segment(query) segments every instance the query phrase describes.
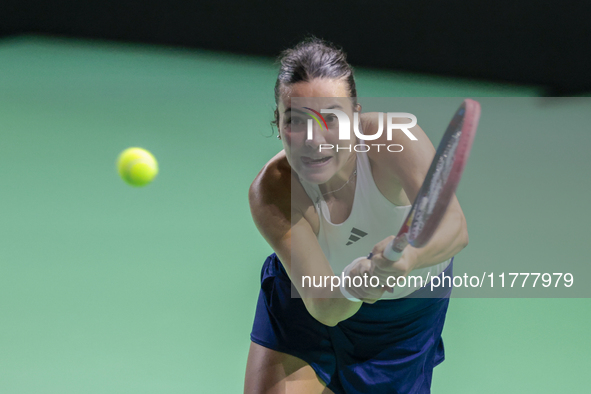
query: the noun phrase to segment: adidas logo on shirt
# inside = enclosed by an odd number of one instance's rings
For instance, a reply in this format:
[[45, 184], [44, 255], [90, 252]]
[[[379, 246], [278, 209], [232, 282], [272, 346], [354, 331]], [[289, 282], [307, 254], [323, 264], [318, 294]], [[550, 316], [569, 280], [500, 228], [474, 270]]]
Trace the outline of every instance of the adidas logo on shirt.
[[368, 233], [353, 227], [351, 231], [351, 236], [350, 234], [349, 240], [346, 244], [346, 246], [350, 245], [362, 238], [366, 236]]

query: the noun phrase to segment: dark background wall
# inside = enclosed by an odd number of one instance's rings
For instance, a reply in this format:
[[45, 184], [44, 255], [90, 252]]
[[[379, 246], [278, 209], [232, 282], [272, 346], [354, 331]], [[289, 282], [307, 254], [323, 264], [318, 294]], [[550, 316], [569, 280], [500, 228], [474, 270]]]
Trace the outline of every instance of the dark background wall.
[[162, 0], [5, 0], [0, 3], [0, 35], [39, 33], [204, 48], [249, 54], [274, 56], [309, 33], [328, 39], [345, 48], [353, 65], [502, 81], [546, 87], [548, 95], [568, 95], [591, 91], [591, 23], [591, 1], [498, 0], [493, 2], [456, 0], [373, 1], [369, 2], [344, 0], [337, 2], [310, 1]]

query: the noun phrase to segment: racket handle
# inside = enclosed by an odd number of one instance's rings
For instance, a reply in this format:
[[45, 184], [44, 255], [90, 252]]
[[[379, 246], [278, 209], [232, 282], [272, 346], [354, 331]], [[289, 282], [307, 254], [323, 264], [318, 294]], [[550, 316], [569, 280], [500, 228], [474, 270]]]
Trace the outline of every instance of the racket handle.
[[383, 255], [386, 259], [393, 261], [398, 261], [402, 254], [403, 249], [408, 245], [406, 234], [401, 235], [403, 236], [398, 236], [388, 244], [384, 250]]
[[390, 243], [386, 249], [385, 249], [383, 254], [386, 259], [393, 261], [397, 261], [401, 257], [402, 253], [394, 250], [391, 242], [391, 245]]

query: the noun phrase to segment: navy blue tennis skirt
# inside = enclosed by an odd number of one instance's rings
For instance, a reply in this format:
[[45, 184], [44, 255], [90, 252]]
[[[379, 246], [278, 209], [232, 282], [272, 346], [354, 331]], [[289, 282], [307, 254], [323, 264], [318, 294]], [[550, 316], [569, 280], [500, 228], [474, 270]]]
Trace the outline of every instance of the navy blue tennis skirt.
[[[380, 300], [373, 304], [364, 303], [356, 314], [332, 327], [320, 323], [309, 314], [301, 298], [291, 298], [292, 283], [275, 253], [266, 259], [261, 272], [261, 287], [251, 337], [252, 341], [262, 346], [300, 358], [309, 364], [332, 391], [337, 394], [368, 393], [376, 394], [413, 393], [429, 393], [433, 368], [444, 360], [444, 348], [441, 336], [451, 292], [451, 287], [442, 287], [436, 296], [427, 289], [419, 289], [407, 297], [393, 300]], [[452, 276], [453, 260], [443, 273]], [[429, 292], [429, 298], [421, 298], [421, 293]]]

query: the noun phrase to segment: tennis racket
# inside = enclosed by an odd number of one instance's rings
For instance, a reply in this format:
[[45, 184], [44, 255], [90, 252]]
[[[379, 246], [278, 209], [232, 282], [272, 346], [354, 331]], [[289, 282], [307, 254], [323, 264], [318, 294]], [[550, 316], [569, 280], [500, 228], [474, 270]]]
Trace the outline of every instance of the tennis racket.
[[384, 257], [392, 261], [397, 261], [400, 257], [404, 248], [409, 244], [418, 248], [424, 246], [430, 239], [439, 225], [459, 183], [469, 155], [480, 117], [480, 104], [476, 101], [467, 98], [455, 113], [437, 149], [436, 153], [420, 190], [405, 221], [394, 240], [388, 244], [383, 253]]

